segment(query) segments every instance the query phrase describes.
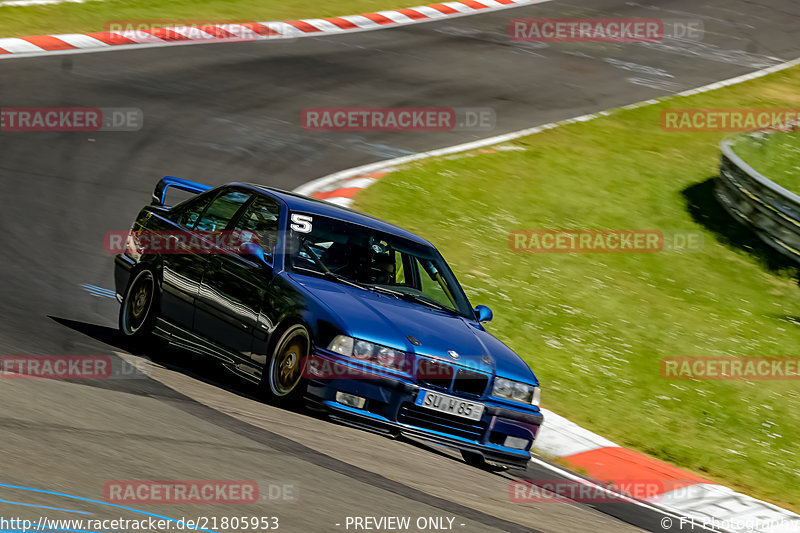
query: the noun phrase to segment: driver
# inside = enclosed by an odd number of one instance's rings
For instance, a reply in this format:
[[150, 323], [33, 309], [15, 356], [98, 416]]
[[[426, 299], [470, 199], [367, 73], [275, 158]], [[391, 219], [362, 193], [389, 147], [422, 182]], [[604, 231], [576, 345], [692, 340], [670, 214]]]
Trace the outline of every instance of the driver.
[[392, 285], [395, 281], [395, 262], [392, 254], [386, 253], [370, 253], [369, 256], [367, 272], [367, 282], [380, 285]]

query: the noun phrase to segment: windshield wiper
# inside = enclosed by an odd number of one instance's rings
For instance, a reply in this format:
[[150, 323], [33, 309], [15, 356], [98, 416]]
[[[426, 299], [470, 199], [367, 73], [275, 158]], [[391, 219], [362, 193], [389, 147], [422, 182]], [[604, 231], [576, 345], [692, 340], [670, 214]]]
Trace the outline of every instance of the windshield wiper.
[[374, 285], [367, 285], [364, 287], [372, 291], [392, 296], [399, 298], [403, 298], [403, 293], [387, 288]]
[[[403, 300], [421, 304], [436, 309], [448, 312], [453, 313], [453, 309], [432, 300], [411, 294], [390, 289], [385, 287], [360, 283], [344, 276], [333, 272], [329, 270], [320, 271], [294, 265], [293, 269], [310, 273], [328, 280], [335, 281], [351, 286], [395, 297]], [[325, 266], [320, 262], [320, 266]]]
[[335, 281], [352, 286], [364, 289], [370, 289], [370, 287], [360, 284], [341, 275], [328, 270], [329, 271], [320, 271], [298, 266], [293, 266], [293, 270], [309, 273], [327, 280]]
[[446, 311], [451, 313], [455, 312], [452, 309], [444, 305], [429, 299], [406, 293], [401, 293], [404, 300], [422, 304], [436, 309]]
[[350, 279], [340, 274], [335, 273], [330, 270], [322, 274], [326, 280], [327, 279], [337, 281], [342, 283], [348, 285], [355, 287], [369, 290], [370, 287]]
[[437, 309], [450, 312], [453, 312], [453, 310], [440, 303], [418, 296], [412, 294], [372, 285], [373, 286], [366, 286], [371, 290], [393, 296], [403, 300], [418, 303]]

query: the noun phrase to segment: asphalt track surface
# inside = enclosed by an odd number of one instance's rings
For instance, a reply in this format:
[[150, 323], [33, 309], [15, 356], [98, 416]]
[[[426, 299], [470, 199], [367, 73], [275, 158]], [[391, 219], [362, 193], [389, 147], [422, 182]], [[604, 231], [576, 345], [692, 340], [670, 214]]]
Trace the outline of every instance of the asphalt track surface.
[[[454, 517], [454, 531], [634, 531], [640, 528], [662, 532], [657, 515], [623, 504], [592, 506], [569, 503], [511, 504], [507, 487], [519, 473], [483, 471], [467, 467], [447, 450], [383, 437], [332, 423], [310, 413], [289, 412], [254, 400], [252, 388], [221, 372], [215, 364], [178, 352], [141, 353], [132, 350], [115, 336], [117, 302], [85, 290], [83, 284], [112, 289], [112, 259], [101, 246], [105, 231], [127, 229], [160, 177], [168, 173], [214, 184], [240, 179], [290, 189], [321, 175], [369, 162], [463, 142], [630, 103], [736, 76], [800, 56], [800, 6], [792, 2], [694, 1], [636, 2], [584, 0], [560, 1], [453, 20], [350, 35], [272, 42], [187, 46], [0, 61], [0, 104], [4, 107], [138, 107], [144, 111], [145, 127], [139, 132], [55, 133], [0, 133], [0, 355], [110, 355], [139, 363], [147, 373], [130, 379], [83, 381], [1, 380], [0, 385], [0, 517], [82, 517], [76, 511], [92, 512], [91, 517], [129, 517], [141, 514], [103, 504], [103, 487], [108, 481], [134, 479], [224, 479], [288, 485], [297, 489], [297, 501], [265, 501], [255, 505], [141, 505], [135, 509], [170, 517], [278, 515], [282, 532], [345, 531], [346, 516]], [[509, 42], [506, 28], [511, 17], [659, 17], [702, 20], [706, 32], [701, 42], [668, 41], [652, 44], [529, 44]], [[420, 133], [308, 132], [298, 123], [302, 108], [330, 106], [489, 107], [497, 113], [495, 130]], [[527, 477], [550, 480], [554, 474], [529, 468]]]

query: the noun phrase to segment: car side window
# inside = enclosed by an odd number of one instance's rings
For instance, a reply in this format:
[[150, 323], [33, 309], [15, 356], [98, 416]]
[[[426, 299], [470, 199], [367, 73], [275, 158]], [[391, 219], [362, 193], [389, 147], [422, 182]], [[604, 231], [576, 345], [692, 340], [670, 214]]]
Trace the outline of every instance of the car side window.
[[247, 201], [251, 195], [245, 192], [233, 190], [234, 191], [223, 192], [214, 199], [199, 219], [196, 225], [195, 229], [199, 231], [212, 232], [216, 232], [224, 230], [227, 225], [237, 212]]
[[258, 196], [246, 210], [243, 214], [236, 226], [235, 230], [252, 232], [256, 238], [255, 242], [261, 245], [265, 252], [269, 254], [274, 254], [274, 250], [277, 243], [277, 237], [279, 225], [280, 209], [279, 203], [273, 199], [266, 197]]
[[186, 206], [182, 208], [178, 221], [181, 226], [192, 229], [202, 213], [214, 195], [206, 195], [203, 197], [191, 200], [190, 200]]
[[428, 297], [450, 308], [454, 308], [454, 300], [448, 292], [446, 283], [434, 265], [427, 261], [423, 264], [418, 258], [416, 261], [417, 270], [419, 274], [420, 284], [419, 290]]
[[407, 285], [406, 276], [406, 266], [408, 262], [408, 257], [404, 254], [394, 250], [395, 260], [395, 283], [399, 285]]

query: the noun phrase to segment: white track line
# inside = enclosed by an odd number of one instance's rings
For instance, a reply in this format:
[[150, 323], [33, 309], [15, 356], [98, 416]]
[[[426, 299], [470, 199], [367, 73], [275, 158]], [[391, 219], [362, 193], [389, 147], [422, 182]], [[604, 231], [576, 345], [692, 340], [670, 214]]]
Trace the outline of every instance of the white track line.
[[[451, 19], [494, 12], [548, 2], [553, 0], [514, 0], [513, 4], [502, 4], [494, 2], [485, 2], [491, 6], [479, 10], [457, 2], [447, 2], [443, 4], [453, 8], [455, 13], [445, 14], [427, 6], [416, 6], [409, 8], [428, 16], [426, 18], [414, 19], [397, 11], [382, 11], [378, 13], [392, 20], [392, 24], [379, 24], [361, 15], [351, 15], [331, 18], [340, 18], [356, 24], [357, 28], [343, 29], [325, 20], [309, 19], [303, 20], [322, 30], [318, 32], [305, 32], [283, 21], [258, 22], [282, 34], [278, 36], [259, 36], [256, 40], [272, 39], [279, 40], [306, 37], [319, 37], [329, 35], [337, 35], [394, 28], [437, 21], [447, 18]], [[136, 44], [90, 47], [62, 50], [43, 50], [26, 42], [19, 44], [20, 39], [8, 43], [12, 50], [1, 44], [0, 47], [13, 53], [0, 54], [0, 60], [19, 59], [29, 57], [39, 57], [45, 55], [65, 55], [114, 51], [158, 47], [231, 42], [242, 42], [242, 39], [206, 39], [201, 34], [200, 39], [192, 40], [172, 41], [153, 38], [138, 38]], [[48, 37], [61, 38], [57, 33]], [[10, 39], [0, 39], [1, 43]], [[124, 35], [125, 32], [116, 32]]]
[[676, 522], [671, 524], [671, 526], [679, 525], [680, 529], [685, 529], [680, 524], [686, 525], [686, 530], [697, 531], [734, 533], [727, 530], [710, 528], [705, 526], [700, 520], [694, 521], [692, 527], [688, 523], [683, 524], [682, 519], [687, 519], [668, 509], [649, 503], [620, 495], [617, 491], [610, 490], [603, 486], [588, 480], [578, 475], [563, 467], [553, 465], [536, 457], [532, 457], [531, 462], [558, 474], [563, 476], [571, 481], [591, 486], [596, 490], [599, 490], [610, 496], [618, 497], [622, 501], [636, 505], [645, 509], [663, 514]]
[[[509, 133], [452, 146], [437, 149], [356, 167], [318, 178], [296, 188], [294, 192], [310, 196], [314, 192], [330, 187], [335, 182], [352, 177], [387, 169], [419, 160], [463, 152], [498, 144], [568, 124], [593, 120], [601, 116], [608, 116], [612, 111], [601, 111], [555, 122], [545, 124]], [[754, 79], [795, 66], [800, 65], [800, 58], [746, 74], [681, 92], [676, 95], [669, 95], [661, 98], [648, 100], [624, 106], [618, 109], [634, 109], [659, 103], [664, 100], [676, 96], [687, 96], [702, 93]]]
[[[380, 171], [389, 172], [404, 164], [429, 158], [463, 152], [498, 144], [568, 124], [589, 121], [611, 114], [614, 110], [607, 110], [521, 130], [514, 132], [471, 142], [378, 162], [342, 171], [313, 180], [295, 189], [294, 192], [310, 196], [315, 192], [340, 188], [357, 181], [352, 178]], [[539, 438], [544, 434], [546, 452], [556, 456], [567, 456], [576, 449], [586, 448], [583, 441], [591, 448], [599, 446], [617, 446], [612, 442], [552, 413], [546, 413], [546, 422], [541, 428]], [[696, 490], [713, 491], [716, 487], [740, 506], [737, 511], [725, 508], [721, 500], [714, 508], [718, 513], [729, 511], [728, 518], [713, 517], [716, 523], [730, 523], [736, 521], [747, 508], [745, 503], [752, 505], [749, 511], [761, 517], [766, 510], [785, 517], [776, 530], [770, 527], [769, 532], [780, 533], [796, 531], [795, 514], [781, 508], [745, 495], [741, 495], [724, 486], [704, 484]], [[670, 509], [647, 502], [629, 499], [630, 503], [663, 514], [682, 530], [685, 524], [687, 529], [709, 531], [728, 531], [719, 528], [715, 529], [704, 526], [703, 517], [711, 517], [709, 509], [701, 510], [697, 508], [701, 498], [686, 499], [683, 491], [674, 491], [684, 497], [669, 500]], [[800, 65], [800, 57], [774, 66], [656, 99], [652, 99], [624, 106], [618, 109], [633, 109], [657, 104], [669, 98], [698, 94], [754, 79]], [[554, 466], [533, 456], [532, 462], [573, 480], [607, 490], [603, 487], [586, 480], [565, 468]], [[348, 206], [353, 202], [351, 198], [330, 198], [338, 204]], [[582, 442], [575, 443], [567, 442], [571, 434], [580, 436]], [[378, 180], [363, 181], [365, 187]], [[694, 515], [694, 519], [690, 523], [686, 520]], [[682, 517], [675, 511], [685, 513]]]

